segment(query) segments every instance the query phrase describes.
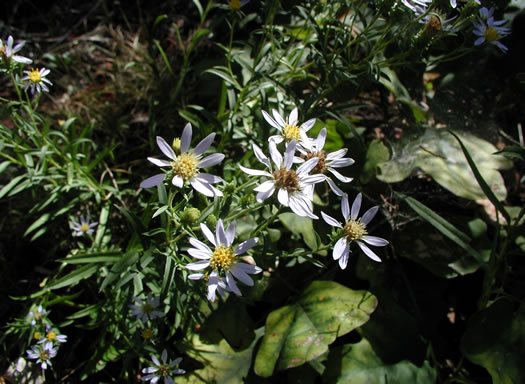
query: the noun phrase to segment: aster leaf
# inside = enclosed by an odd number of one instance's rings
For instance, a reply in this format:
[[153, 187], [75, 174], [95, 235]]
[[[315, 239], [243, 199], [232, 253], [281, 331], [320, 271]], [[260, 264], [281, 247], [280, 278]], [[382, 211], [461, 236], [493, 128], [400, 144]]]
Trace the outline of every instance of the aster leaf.
[[299, 366], [320, 356], [328, 351], [328, 346], [339, 337], [366, 323], [375, 309], [377, 304], [376, 297], [366, 291], [355, 291], [332, 281], [314, 281], [304, 291], [295, 304], [282, 307], [270, 313], [267, 318], [265, 334], [255, 360], [255, 370], [258, 375], [265, 377], [270, 377], [275, 369], [282, 370]]

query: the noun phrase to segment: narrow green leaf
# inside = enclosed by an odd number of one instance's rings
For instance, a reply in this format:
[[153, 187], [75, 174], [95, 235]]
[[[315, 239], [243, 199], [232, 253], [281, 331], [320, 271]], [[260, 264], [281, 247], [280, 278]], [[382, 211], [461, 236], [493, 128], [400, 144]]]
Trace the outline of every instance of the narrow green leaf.
[[435, 227], [439, 231], [444, 235], [457, 244], [471, 255], [482, 265], [486, 264], [479, 252], [472, 248], [469, 244], [472, 240], [470, 237], [428, 207], [416, 200], [408, 196], [398, 193], [398, 195], [406, 201], [409, 206], [425, 220]]
[[504, 216], [508, 223], [512, 222], [510, 216], [501, 203], [497, 198], [492, 190], [488, 185], [482, 176], [473, 160], [468, 151], [459, 137], [455, 133], [450, 130], [448, 130], [451, 135], [454, 136], [460, 145], [462, 150], [473, 173], [480, 187], [488, 198], [500, 213]]
[[118, 262], [122, 259], [122, 252], [118, 251], [111, 251], [109, 252], [97, 252], [89, 254], [84, 254], [78, 255], [71, 257], [62, 258], [57, 260], [66, 264], [72, 264], [95, 263], [101, 263], [112, 264]]
[[52, 290], [62, 288], [68, 286], [73, 286], [82, 280], [86, 279], [90, 277], [97, 272], [101, 265], [93, 265], [89, 264], [76, 269], [72, 272], [64, 276], [48, 286], [47, 288]]
[[24, 174], [22, 175], [20, 175], [13, 178], [8, 184], [4, 185], [0, 191], [0, 199], [2, 198], [14, 188], [20, 181], [21, 180], [25, 178], [27, 176]]

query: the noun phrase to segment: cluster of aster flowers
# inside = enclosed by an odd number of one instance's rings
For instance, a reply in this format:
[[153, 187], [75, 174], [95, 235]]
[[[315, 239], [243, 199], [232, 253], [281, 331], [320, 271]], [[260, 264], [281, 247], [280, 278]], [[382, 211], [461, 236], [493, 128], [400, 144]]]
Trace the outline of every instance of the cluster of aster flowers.
[[40, 305], [33, 311], [29, 312], [29, 320], [31, 324], [33, 332], [33, 339], [37, 342], [26, 351], [29, 359], [36, 360], [37, 365], [39, 363], [42, 370], [46, 370], [49, 366], [53, 366], [51, 360], [56, 356], [59, 348], [63, 343], [67, 342], [67, 336], [60, 334], [59, 330], [50, 325], [46, 318], [48, 312]]
[[[8, 72], [12, 72], [21, 65], [28, 65], [32, 63], [32, 60], [26, 57], [16, 54], [22, 49], [25, 44], [23, 41], [15, 45], [14, 44], [14, 40], [12, 36], [9, 36], [5, 42], [0, 39], [0, 59], [1, 69]], [[32, 93], [49, 92], [49, 86], [53, 85], [46, 77], [50, 72], [50, 70], [45, 68], [32, 68], [29, 70], [25, 70], [22, 72], [26, 75], [21, 78], [21, 81], [25, 84], [24, 89], [26, 92], [29, 88]]]
[[473, 44], [477, 46], [486, 43], [497, 46], [501, 51], [505, 52], [509, 49], [499, 41], [510, 33], [510, 29], [501, 25], [507, 23], [507, 20], [500, 20], [496, 21], [493, 16], [494, 12], [494, 8], [490, 8], [482, 7], [479, 11], [479, 16], [476, 22], [474, 22], [474, 28], [473, 33], [478, 37]]
[[[295, 107], [286, 120], [274, 109], [271, 114], [262, 111], [264, 119], [278, 132], [268, 139], [269, 158], [257, 144], [252, 145], [254, 156], [266, 169], [254, 169], [238, 165], [245, 174], [261, 178], [260, 184], [254, 188], [257, 202], [262, 202], [275, 195], [280, 206], [286, 207], [299, 216], [318, 219], [313, 208], [314, 189], [316, 184], [326, 182], [331, 191], [341, 198], [345, 223], [341, 224], [323, 212], [322, 217], [329, 224], [339, 229], [333, 255], [343, 269], [347, 266], [351, 245], [354, 241], [368, 257], [376, 261], [382, 260], [364, 243], [375, 246], [384, 246], [389, 243], [383, 239], [368, 235], [366, 227], [377, 211], [378, 207], [370, 208], [361, 219], [357, 217], [361, 204], [361, 194], [356, 198], [350, 215], [348, 207], [348, 196], [336, 183], [350, 183], [352, 179], [341, 174], [338, 169], [352, 165], [354, 160], [346, 156], [348, 149], [344, 148], [329, 153], [324, 150], [327, 134], [326, 128], [321, 129], [316, 138], [308, 138], [308, 131], [315, 125], [315, 119], [298, 124], [298, 111]], [[248, 286], [255, 284], [250, 276], [263, 271], [245, 253], [257, 245], [259, 239], [254, 237], [237, 244], [235, 240], [237, 226], [235, 221], [226, 223], [220, 218], [216, 223], [214, 232], [203, 222], [199, 226], [208, 244], [195, 237], [189, 237], [190, 248], [186, 252], [197, 261], [187, 264], [186, 269], [190, 271], [189, 280], [205, 280], [207, 284], [207, 299], [215, 302], [217, 295], [224, 296], [228, 293], [241, 294], [237, 280]], [[170, 169], [143, 181], [140, 187], [147, 188], [156, 186], [167, 180], [177, 188], [184, 188], [187, 184], [197, 192], [209, 197], [220, 197], [224, 194], [213, 185], [223, 181], [220, 177], [207, 173], [202, 173], [201, 169], [219, 164], [225, 158], [224, 154], [216, 153], [204, 156], [205, 152], [209, 149], [215, 136], [213, 133], [204, 138], [194, 149], [190, 151], [192, 128], [188, 122], [179, 140], [175, 139], [171, 146], [161, 137], [156, 137], [160, 151], [170, 160], [162, 160], [152, 157], [147, 160], [160, 167]], [[135, 315], [144, 321], [158, 313], [152, 310], [159, 304], [149, 296], [147, 303], [135, 298], [139, 305], [132, 306]], [[146, 305], [149, 311], [143, 310]]]

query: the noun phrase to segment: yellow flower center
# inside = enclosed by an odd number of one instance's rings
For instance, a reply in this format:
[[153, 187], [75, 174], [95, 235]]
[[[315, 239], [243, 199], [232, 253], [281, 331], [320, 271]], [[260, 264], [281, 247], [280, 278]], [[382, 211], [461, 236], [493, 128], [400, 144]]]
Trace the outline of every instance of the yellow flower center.
[[175, 174], [179, 176], [184, 180], [191, 180], [197, 175], [198, 171], [197, 165], [198, 161], [193, 153], [183, 153], [176, 158], [176, 160], [172, 161], [171, 165]]
[[241, 5], [240, 0], [230, 0], [228, 4], [231, 8], [235, 10], [239, 10], [241, 7]]
[[0, 55], [4, 56], [5, 54], [5, 47], [3, 46], [1, 47], [0, 48]]
[[294, 139], [299, 141], [300, 137], [300, 132], [299, 128], [295, 125], [285, 124], [285, 126], [282, 131], [285, 141], [288, 142]]
[[38, 312], [35, 312], [33, 316], [36, 321], [38, 321], [42, 318], [43, 314], [41, 312], [37, 311]]
[[299, 179], [295, 171], [282, 168], [279, 170], [274, 172], [273, 175], [277, 188], [282, 189], [286, 189], [290, 193], [297, 192], [300, 188], [299, 183]]
[[49, 331], [46, 336], [47, 340], [50, 341], [54, 341], [56, 338], [56, 333], [53, 331]]
[[80, 231], [84, 233], [86, 233], [90, 228], [89, 229], [89, 224], [85, 223], [84, 223], [80, 225]]
[[50, 359], [50, 356], [48, 351], [46, 350], [41, 350], [39, 354], [39, 359], [42, 361], [46, 361]]
[[142, 303], [141, 309], [144, 314], [149, 315], [153, 312], [154, 307], [149, 303], [144, 303], [143, 305]]
[[39, 70], [37, 69], [33, 69], [29, 72], [28, 76], [30, 81], [34, 83], [38, 83], [39, 82], [42, 80], [42, 77]]
[[149, 340], [153, 338], [154, 334], [152, 329], [147, 328], [142, 331], [142, 336], [145, 340]]
[[225, 247], [221, 245], [221, 246], [216, 247], [211, 258], [210, 262], [210, 266], [214, 269], [228, 270], [234, 263], [235, 259], [234, 253], [231, 248]]
[[343, 230], [346, 236], [349, 241], [353, 241], [362, 239], [364, 236], [368, 234], [365, 224], [360, 222], [360, 219], [356, 220], [349, 220], [345, 225]]
[[33, 339], [39, 340], [43, 337], [42, 336], [40, 332], [35, 332], [33, 336], [35, 338]]
[[499, 35], [497, 31], [497, 30], [492, 27], [488, 27], [484, 35], [487, 41], [496, 41], [500, 39]]
[[158, 367], [158, 373], [160, 376], [161, 377], [169, 377], [170, 371], [170, 369], [169, 365], [165, 364], [163, 364]]

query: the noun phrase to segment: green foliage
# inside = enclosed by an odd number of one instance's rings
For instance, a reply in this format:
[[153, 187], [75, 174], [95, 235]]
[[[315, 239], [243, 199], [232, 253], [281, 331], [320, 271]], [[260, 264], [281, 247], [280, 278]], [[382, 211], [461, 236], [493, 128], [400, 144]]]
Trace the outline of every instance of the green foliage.
[[299, 366], [318, 357], [327, 352], [329, 346], [336, 338], [345, 334], [365, 323], [376, 306], [376, 298], [367, 291], [354, 291], [334, 282], [322, 281], [315, 281], [306, 288], [295, 304], [283, 307], [269, 314], [266, 321], [265, 334], [255, 360], [255, 370], [257, 374], [266, 377], [270, 377], [275, 369], [280, 370]]
[[525, 378], [525, 371], [520, 356], [525, 346], [525, 312], [522, 304], [516, 311], [513, 301], [501, 298], [471, 318], [468, 324], [468, 328], [461, 341], [461, 348], [469, 360], [486, 368], [492, 377], [493, 383], [521, 383]]
[[327, 383], [381, 383], [400, 382], [435, 383], [436, 379], [436, 372], [426, 360], [420, 368], [409, 361], [404, 360], [394, 364], [386, 364], [377, 356], [369, 343], [364, 339], [355, 344], [349, 344], [335, 348], [329, 355], [327, 368], [325, 376]]

